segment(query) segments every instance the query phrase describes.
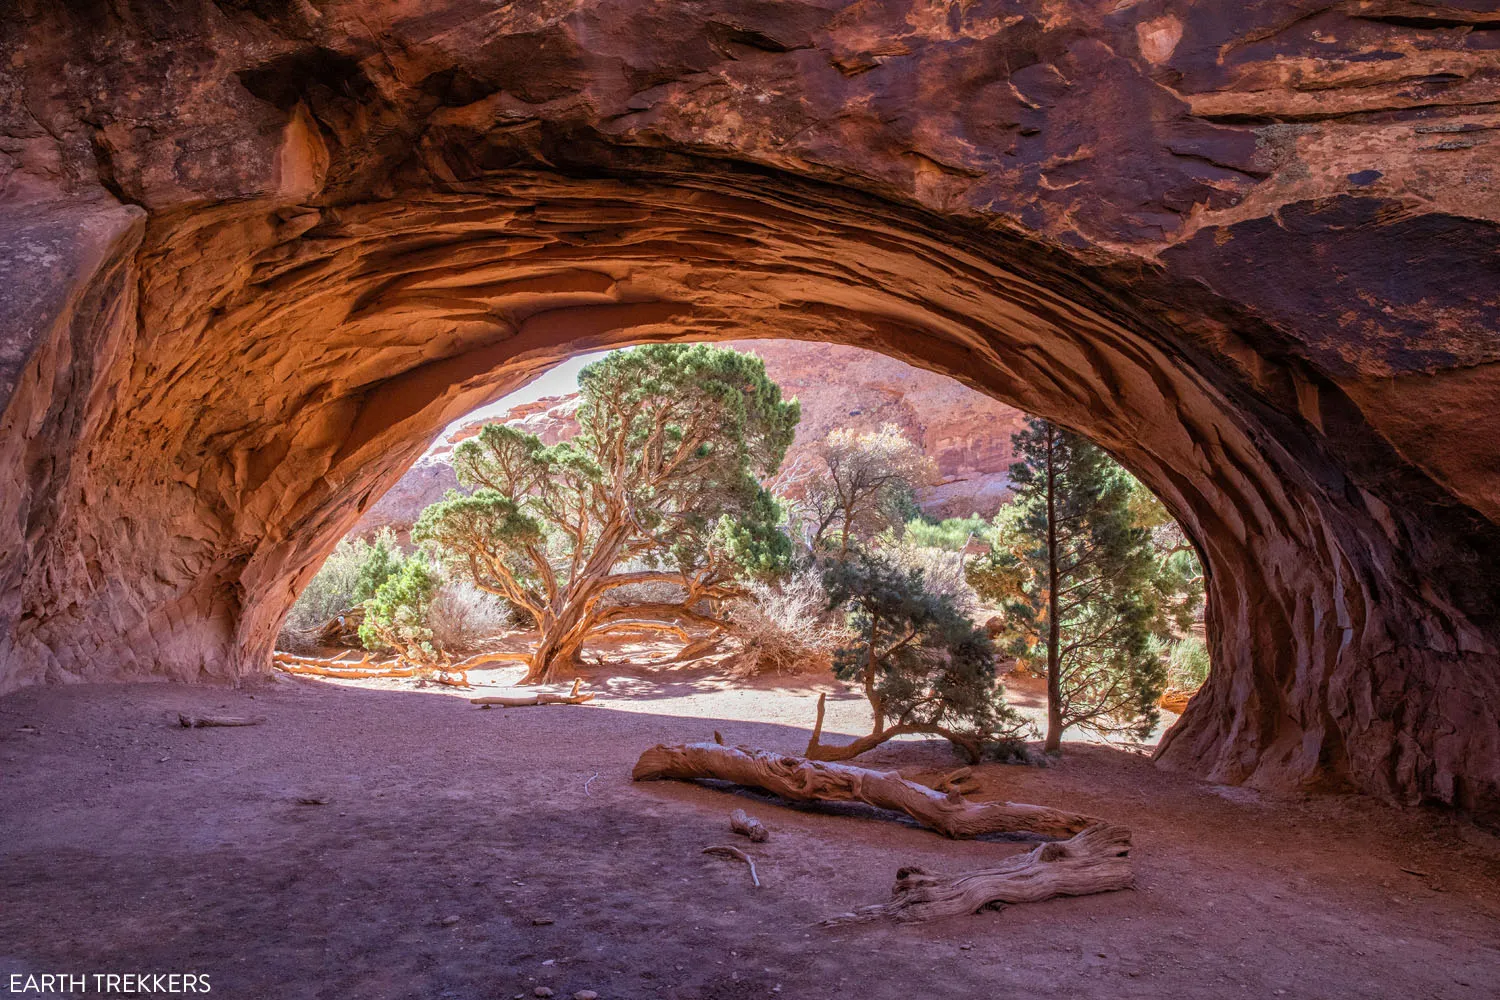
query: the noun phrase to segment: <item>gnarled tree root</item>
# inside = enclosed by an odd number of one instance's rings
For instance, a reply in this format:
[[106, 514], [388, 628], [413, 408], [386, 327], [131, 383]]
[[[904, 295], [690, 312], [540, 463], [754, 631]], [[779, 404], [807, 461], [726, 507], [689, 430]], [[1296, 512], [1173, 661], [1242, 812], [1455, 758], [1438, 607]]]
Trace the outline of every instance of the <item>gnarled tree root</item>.
[[644, 752], [632, 771], [636, 781], [668, 779], [718, 779], [760, 788], [797, 801], [857, 801], [904, 813], [925, 826], [951, 838], [965, 838], [994, 833], [1025, 832], [1061, 838], [1071, 836], [1101, 822], [1096, 818], [1041, 806], [1006, 802], [970, 802], [955, 790], [945, 794], [901, 777], [898, 773], [872, 770], [845, 764], [808, 760], [749, 747], [728, 747], [712, 742], [671, 746], [661, 744]]
[[1077, 896], [1133, 887], [1133, 870], [1129, 859], [1130, 833], [1123, 827], [1101, 824], [1091, 827], [1068, 840], [1043, 844], [1025, 854], [1012, 857], [998, 866], [950, 876], [913, 867], [899, 869], [890, 902], [868, 906], [821, 921], [826, 926], [888, 918], [907, 923], [973, 913], [988, 905], [1037, 902], [1060, 896]]
[[468, 699], [473, 704], [488, 708], [493, 706], [506, 707], [523, 707], [553, 704], [581, 704], [592, 700], [595, 696], [595, 692], [580, 693], [581, 679], [575, 679], [570, 692], [566, 694], [542, 691], [524, 695], [504, 696], [485, 696]]

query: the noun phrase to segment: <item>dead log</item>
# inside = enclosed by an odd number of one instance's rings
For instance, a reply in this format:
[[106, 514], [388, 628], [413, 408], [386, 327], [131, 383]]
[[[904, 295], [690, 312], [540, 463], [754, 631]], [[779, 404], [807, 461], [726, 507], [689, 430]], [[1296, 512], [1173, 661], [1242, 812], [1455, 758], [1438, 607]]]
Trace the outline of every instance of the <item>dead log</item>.
[[752, 842], [759, 843], [765, 842], [769, 837], [769, 832], [759, 820], [750, 816], [743, 809], [735, 809], [730, 816], [731, 831], [749, 838]]
[[273, 661], [279, 664], [286, 664], [294, 666], [307, 666], [341, 668], [366, 668], [370, 667], [372, 656], [369, 652], [365, 652], [360, 661], [352, 662], [333, 657], [328, 658], [304, 657], [278, 650], [273, 653]]
[[492, 706], [507, 707], [526, 707], [539, 705], [558, 704], [576, 705], [591, 701], [595, 696], [595, 692], [580, 693], [581, 679], [575, 679], [570, 692], [566, 694], [542, 691], [521, 695], [484, 696], [469, 699], [472, 704], [488, 708]]
[[687, 643], [672, 657], [672, 662], [683, 662], [693, 660], [708, 654], [721, 645], [727, 636], [726, 632], [720, 631]]
[[368, 652], [359, 662], [301, 657], [278, 651], [273, 656], [273, 662], [277, 668], [289, 673], [344, 679], [408, 678], [416, 675], [418, 669], [412, 664], [370, 667], [371, 658]]
[[265, 717], [207, 716], [196, 716], [183, 713], [179, 713], [178, 718], [180, 726], [184, 728], [229, 727], [240, 727], [257, 725], [265, 721]]
[[913, 867], [899, 869], [890, 901], [826, 919], [825, 926], [887, 918], [908, 923], [972, 913], [990, 905], [1037, 902], [1061, 896], [1076, 896], [1132, 888], [1133, 872], [1129, 858], [1130, 832], [1123, 827], [1101, 824], [1091, 827], [1068, 840], [1043, 844], [1029, 852], [1009, 859], [995, 867], [950, 876]]
[[930, 768], [911, 768], [897, 771], [906, 780], [932, 788], [937, 791], [946, 794], [955, 791], [963, 795], [971, 795], [983, 788], [978, 778], [973, 775], [971, 767], [966, 766], [933, 778]]
[[727, 846], [713, 846], [704, 849], [702, 853], [742, 861], [748, 865], [753, 885], [759, 889], [760, 885], [754, 862], [746, 853], [737, 848], [725, 845]]
[[867, 769], [845, 764], [810, 760], [748, 747], [726, 747], [713, 742], [671, 746], [661, 744], [644, 752], [633, 769], [634, 781], [714, 779], [760, 788], [797, 801], [860, 801], [881, 808], [902, 812], [928, 827], [951, 838], [968, 838], [992, 833], [1027, 832], [1064, 839], [1100, 822], [1092, 817], [1036, 805], [1004, 802], [971, 802], [955, 791], [945, 794], [901, 777], [898, 773]]
[[454, 671], [465, 672], [480, 666], [498, 662], [513, 662], [530, 663], [532, 654], [527, 652], [513, 651], [498, 651], [479, 654], [470, 657], [462, 661], [448, 665], [446, 669]]

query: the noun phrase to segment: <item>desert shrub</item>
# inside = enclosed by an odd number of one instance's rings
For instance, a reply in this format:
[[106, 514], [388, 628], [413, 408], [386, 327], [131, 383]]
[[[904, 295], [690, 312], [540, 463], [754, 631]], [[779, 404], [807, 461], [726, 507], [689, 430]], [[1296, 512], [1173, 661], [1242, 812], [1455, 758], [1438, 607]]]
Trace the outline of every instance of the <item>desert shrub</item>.
[[312, 636], [329, 620], [347, 612], [373, 595], [378, 587], [400, 566], [401, 554], [393, 532], [386, 528], [376, 534], [373, 544], [365, 539], [348, 537], [341, 540], [293, 604], [278, 639], [278, 648], [293, 651], [305, 650], [313, 645]]
[[405, 560], [399, 570], [377, 588], [373, 597], [364, 603], [365, 616], [359, 630], [362, 642], [372, 651], [393, 650], [406, 659], [420, 665], [436, 665], [442, 653], [427, 622], [431, 604], [441, 582], [420, 553]]
[[829, 600], [819, 572], [813, 568], [804, 568], [775, 583], [754, 583], [748, 596], [735, 601], [728, 612], [733, 631], [744, 647], [742, 662], [745, 672], [799, 672], [811, 669], [830, 670], [834, 650], [849, 640], [850, 635], [839, 617], [828, 613]]
[[477, 652], [487, 642], [515, 626], [515, 614], [503, 600], [482, 591], [467, 581], [450, 579], [444, 581], [433, 595], [427, 608], [426, 623], [432, 634], [432, 643], [438, 649], [455, 655]]
[[852, 743], [833, 746], [821, 744], [822, 706], [806, 753], [810, 758], [825, 760], [845, 760], [904, 733], [930, 733], [945, 737], [977, 763], [986, 743], [1017, 738], [1025, 723], [1006, 703], [995, 672], [995, 650], [988, 635], [954, 607], [952, 599], [927, 589], [922, 573], [862, 554], [855, 559], [832, 562], [825, 567], [824, 582], [831, 604], [846, 611], [853, 639], [833, 654], [833, 673], [840, 679], [861, 684], [871, 705], [874, 731]]
[[380, 586], [401, 569], [404, 561], [404, 556], [391, 528], [385, 527], [376, 532], [373, 542], [367, 544], [367, 551], [356, 571], [350, 606], [361, 604], [374, 596]]
[[959, 549], [923, 544], [908, 532], [897, 540], [888, 532], [881, 535], [873, 547], [874, 553], [881, 559], [909, 574], [915, 572], [921, 575], [924, 588], [928, 593], [946, 598], [959, 613], [971, 619], [978, 617], [980, 601], [975, 590], [966, 577], [966, 557]]
[[956, 553], [961, 551], [971, 540], [985, 538], [991, 528], [989, 522], [978, 514], [967, 518], [949, 518], [936, 523], [919, 517], [908, 521], [905, 526], [903, 540], [915, 545], [927, 548], [934, 548]]
[[1169, 688], [1184, 691], [1196, 691], [1206, 681], [1211, 664], [1209, 652], [1204, 641], [1195, 636], [1188, 636], [1172, 644], [1168, 653], [1167, 678]]

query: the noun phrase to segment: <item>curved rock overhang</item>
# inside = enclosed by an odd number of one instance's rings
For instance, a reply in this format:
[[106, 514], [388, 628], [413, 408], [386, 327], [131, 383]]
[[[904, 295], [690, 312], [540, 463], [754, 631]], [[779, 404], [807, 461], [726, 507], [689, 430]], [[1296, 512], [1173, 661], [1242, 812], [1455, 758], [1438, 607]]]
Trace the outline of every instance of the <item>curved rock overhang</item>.
[[[1212, 15], [1185, 4], [649, 3], [538, 4], [525, 11], [455, 0], [412, 11], [398, 3], [117, 5], [97, 18], [39, 7], [5, 29], [6, 151], [0, 473], [21, 485], [0, 499], [0, 690], [39, 680], [151, 677], [238, 679], [264, 670], [281, 615], [337, 538], [447, 423], [571, 353], [648, 340], [792, 337], [868, 346], [929, 368], [1092, 436], [1156, 490], [1193, 537], [1208, 567], [1215, 673], [1162, 748], [1164, 763], [1266, 787], [1353, 786], [1399, 799], [1491, 807], [1500, 786], [1500, 499], [1494, 329], [1500, 310], [1489, 100], [1500, 100], [1492, 16], [1422, 4], [1273, 4]], [[45, 57], [62, 46], [79, 54], [62, 74]]]

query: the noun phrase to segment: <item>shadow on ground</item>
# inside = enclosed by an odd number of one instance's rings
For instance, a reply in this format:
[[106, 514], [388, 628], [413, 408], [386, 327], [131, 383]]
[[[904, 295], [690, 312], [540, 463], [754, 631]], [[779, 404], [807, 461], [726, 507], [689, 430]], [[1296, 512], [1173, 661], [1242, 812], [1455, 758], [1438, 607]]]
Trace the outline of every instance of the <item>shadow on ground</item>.
[[[686, 717], [594, 705], [482, 711], [449, 694], [384, 691], [286, 679], [253, 692], [133, 684], [29, 690], [0, 700], [0, 972], [195, 972], [209, 975], [216, 997], [509, 999], [547, 986], [561, 998], [587, 988], [606, 998], [904, 998], [934, 996], [1124, 997], [1489, 997], [1500, 972], [1500, 849], [1493, 838], [1444, 813], [1398, 811], [1355, 797], [1272, 802], [1159, 771], [1138, 753], [1078, 744], [1053, 768], [982, 765], [983, 796], [1038, 802], [1099, 815], [1134, 829], [1138, 888], [914, 926], [873, 924], [827, 930], [817, 920], [885, 897], [901, 865], [962, 871], [1026, 850], [1026, 843], [953, 842], [869, 810], [801, 809], [696, 784], [630, 782], [629, 769], [645, 746], [711, 737], [796, 752], [807, 731], [732, 716]], [[726, 814], [745, 805], [773, 830], [769, 843], [751, 846], [765, 888], [752, 889], [744, 866], [702, 855], [703, 847], [732, 841]], [[871, 766], [948, 769], [955, 759], [943, 743], [889, 744], [860, 761]], [[265, 715], [253, 728], [180, 730], [176, 711]]]

